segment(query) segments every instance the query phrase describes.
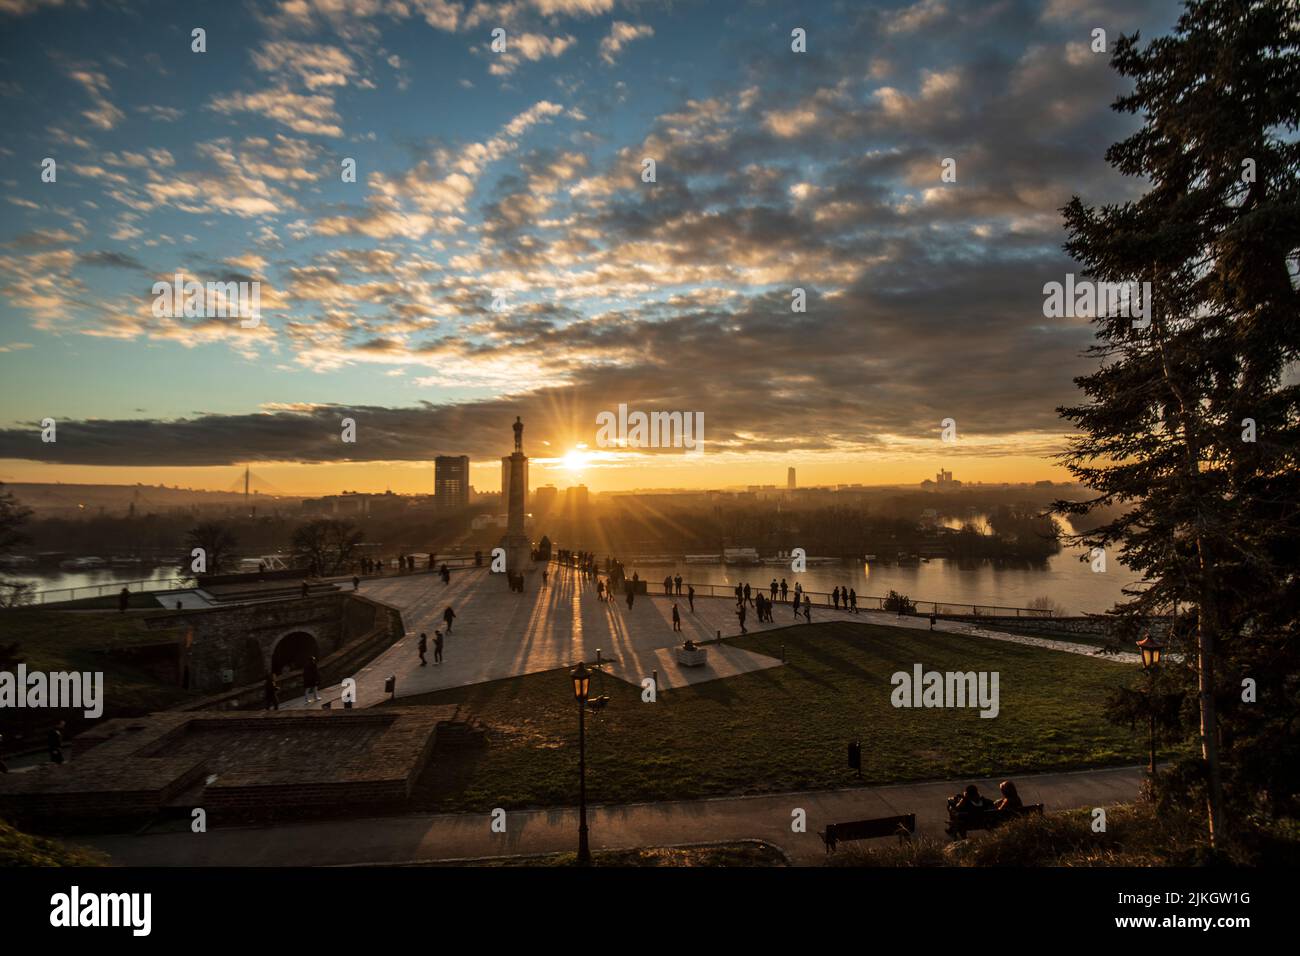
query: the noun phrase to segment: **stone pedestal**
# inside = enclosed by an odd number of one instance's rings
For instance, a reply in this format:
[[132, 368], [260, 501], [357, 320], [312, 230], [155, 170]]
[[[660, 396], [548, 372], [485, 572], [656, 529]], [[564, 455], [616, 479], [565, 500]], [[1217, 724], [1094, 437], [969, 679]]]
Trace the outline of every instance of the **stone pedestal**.
[[507, 533], [502, 540], [502, 546], [506, 552], [506, 566], [509, 573], [520, 575], [528, 574], [532, 570], [531, 543], [525, 531], [526, 491], [524, 481], [526, 457], [518, 447], [510, 457], [511, 464], [508, 503], [508, 514]]
[[675, 651], [676, 660], [679, 665], [688, 667], [703, 666], [707, 664], [707, 649], [700, 646], [688, 649], [684, 646], [678, 646]]

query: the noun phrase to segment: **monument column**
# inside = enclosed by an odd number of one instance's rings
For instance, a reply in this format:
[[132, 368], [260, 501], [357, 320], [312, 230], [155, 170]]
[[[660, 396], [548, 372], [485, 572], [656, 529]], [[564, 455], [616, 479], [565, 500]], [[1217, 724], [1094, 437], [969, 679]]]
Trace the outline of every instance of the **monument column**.
[[507, 533], [503, 543], [506, 553], [507, 572], [521, 575], [528, 573], [532, 569], [531, 544], [525, 529], [526, 499], [525, 477], [527, 458], [522, 451], [522, 441], [523, 423], [518, 416], [513, 426], [514, 434], [514, 450], [510, 458], [510, 474]]

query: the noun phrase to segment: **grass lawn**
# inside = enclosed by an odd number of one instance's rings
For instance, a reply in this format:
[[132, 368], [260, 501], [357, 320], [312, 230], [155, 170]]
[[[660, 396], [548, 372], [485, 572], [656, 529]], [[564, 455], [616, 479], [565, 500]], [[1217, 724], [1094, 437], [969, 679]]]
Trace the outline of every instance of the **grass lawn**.
[[[787, 665], [662, 693], [656, 703], [642, 703], [639, 688], [612, 677], [594, 679], [592, 693], [610, 695], [609, 707], [587, 717], [588, 799], [600, 804], [858, 785], [858, 779], [846, 766], [847, 742], [861, 739], [864, 783], [1026, 773], [1142, 762], [1143, 737], [1101, 719], [1102, 703], [1111, 689], [1135, 678], [1133, 668], [1110, 661], [965, 636], [843, 622], [797, 626], [727, 641], [775, 657], [785, 644]], [[419, 784], [418, 805], [443, 810], [564, 805], [575, 803], [577, 716], [567, 672], [553, 671], [402, 699], [402, 705], [458, 703], [489, 727], [486, 747], [439, 754]], [[937, 671], [998, 671], [1000, 676], [1000, 715], [982, 719], [976, 709], [896, 709], [890, 704], [891, 675], [918, 663]]]
[[[18, 643], [17, 660], [25, 663], [29, 671], [102, 671], [104, 675], [104, 718], [130, 716], [164, 708], [193, 695], [175, 686], [160, 682], [156, 677], [106, 652], [111, 649], [143, 644], [162, 644], [175, 637], [175, 632], [146, 630], [140, 614], [56, 611], [20, 608], [0, 610], [0, 646]], [[3, 730], [12, 745], [19, 735], [50, 724], [58, 716], [67, 720], [71, 732], [85, 722], [80, 712], [16, 709], [5, 713]]]

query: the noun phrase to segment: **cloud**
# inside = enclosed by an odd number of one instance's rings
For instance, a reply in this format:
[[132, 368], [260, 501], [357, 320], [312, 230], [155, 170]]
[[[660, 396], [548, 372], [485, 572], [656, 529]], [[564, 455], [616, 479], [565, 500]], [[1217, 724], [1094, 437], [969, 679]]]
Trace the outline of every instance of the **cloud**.
[[251, 112], [280, 123], [299, 133], [332, 137], [342, 137], [341, 119], [335, 108], [335, 102], [332, 96], [320, 94], [298, 94], [283, 86], [250, 93], [233, 93], [223, 96], [214, 96], [207, 107], [222, 114], [233, 114], [239, 112]]
[[111, 86], [105, 74], [91, 67], [79, 66], [70, 66], [68, 73], [69, 78], [83, 87], [93, 100], [93, 108], [82, 112], [83, 116], [95, 127], [102, 130], [112, 130], [124, 117], [124, 113], [108, 100], [108, 96]]
[[547, 58], [555, 58], [560, 56], [576, 42], [574, 36], [550, 37], [540, 34], [526, 33], [508, 34], [506, 40], [506, 49], [501, 53], [487, 52], [490, 59], [489, 71], [492, 75], [501, 76], [509, 75], [525, 60], [534, 62]]
[[640, 38], [652, 37], [654, 33], [653, 28], [647, 25], [636, 25], [622, 21], [614, 21], [611, 26], [610, 33], [602, 39], [600, 46], [600, 53], [602, 60], [611, 65], [616, 61], [617, 56], [628, 43]]
[[357, 68], [352, 58], [340, 48], [322, 44], [278, 40], [265, 42], [252, 54], [254, 65], [263, 72], [294, 75], [308, 90], [315, 91], [324, 88], [347, 85], [349, 79], [355, 76]]

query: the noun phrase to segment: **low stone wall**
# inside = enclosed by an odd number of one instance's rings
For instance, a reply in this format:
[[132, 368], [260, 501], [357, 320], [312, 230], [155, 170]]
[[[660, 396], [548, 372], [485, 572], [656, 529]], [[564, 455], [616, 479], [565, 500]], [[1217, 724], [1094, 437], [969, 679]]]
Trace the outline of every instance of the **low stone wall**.
[[941, 620], [956, 620], [978, 624], [993, 630], [1000, 630], [1015, 633], [1030, 633], [1048, 636], [1057, 635], [1063, 637], [1080, 636], [1103, 637], [1108, 633], [1108, 618], [1088, 616], [1080, 617], [1048, 617], [1034, 618], [1000, 615], [938, 615]]
[[[1067, 639], [1074, 637], [1106, 638], [1112, 636], [1112, 629], [1116, 622], [1114, 618], [1104, 615], [1041, 617], [974, 615], [938, 615], [939, 619], [964, 621], [996, 630]], [[1152, 619], [1151, 626], [1153, 630], [1166, 630], [1169, 622], [1163, 618]]]
[[0, 814], [19, 822], [38, 821], [62, 828], [126, 823], [165, 814], [187, 816], [195, 806], [210, 811], [209, 823], [312, 810], [371, 813], [402, 807], [435, 751], [438, 728], [456, 717], [456, 706], [396, 707], [362, 711], [286, 711], [239, 714], [212, 712], [183, 713], [174, 711], [110, 721], [88, 733], [86, 751], [65, 765], [45, 765], [24, 773], [0, 775]]

